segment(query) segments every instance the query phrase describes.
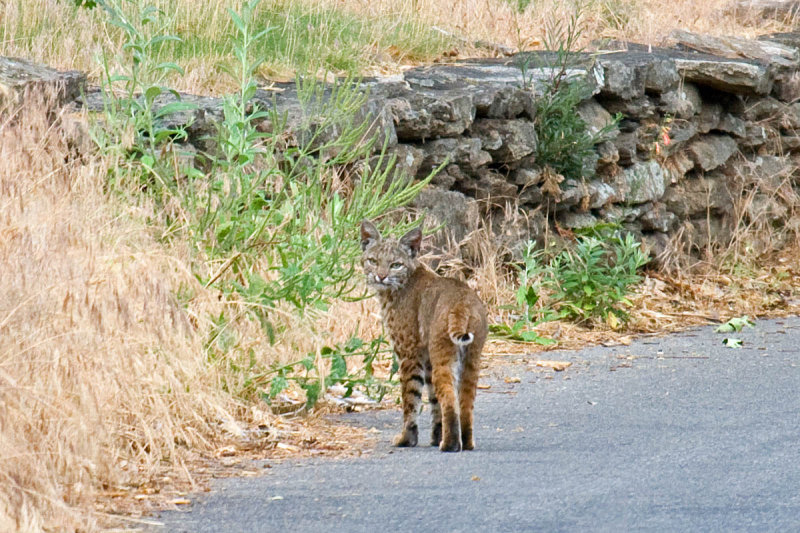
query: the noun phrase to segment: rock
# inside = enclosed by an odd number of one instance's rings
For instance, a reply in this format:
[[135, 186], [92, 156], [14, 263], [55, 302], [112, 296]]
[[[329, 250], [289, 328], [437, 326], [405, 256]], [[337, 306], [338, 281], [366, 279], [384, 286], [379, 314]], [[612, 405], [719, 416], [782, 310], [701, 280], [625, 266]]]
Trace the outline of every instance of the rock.
[[626, 190], [623, 201], [630, 205], [639, 204], [659, 200], [665, 192], [666, 174], [663, 167], [653, 160], [648, 162], [637, 163], [623, 171], [623, 180]]
[[435, 237], [435, 245], [440, 248], [444, 247], [448, 241], [460, 244], [467, 236], [478, 228], [479, 220], [479, 210], [477, 201], [455, 191], [448, 191], [433, 187], [425, 187], [419, 194], [412, 203], [413, 207], [423, 212], [426, 218], [426, 226], [431, 227], [442, 225], [442, 231], [437, 233]]
[[740, 16], [745, 16], [769, 19], [790, 19], [800, 12], [800, 3], [796, 0], [733, 0], [725, 10], [729, 13]]
[[[382, 165], [387, 164], [393, 157], [395, 160], [394, 172], [398, 175], [413, 177], [418, 176], [424, 157], [424, 152], [415, 146], [404, 144], [399, 144], [386, 150], [382, 160], [376, 159], [380, 156], [373, 156], [373, 163]], [[430, 169], [421, 176], [421, 178], [426, 177]]]
[[589, 213], [578, 213], [567, 211], [557, 213], [556, 219], [562, 228], [574, 230], [575, 229], [591, 228], [597, 225], [598, 221], [597, 217]]
[[729, 245], [733, 236], [734, 224], [734, 219], [730, 216], [721, 216], [719, 217], [703, 217], [690, 220], [688, 225], [683, 226], [688, 230], [683, 233], [695, 250], [706, 253], [712, 253], [711, 245], [726, 247]]
[[774, 42], [748, 39], [736, 37], [720, 37], [708, 35], [701, 35], [680, 30], [674, 30], [670, 36], [682, 46], [705, 53], [728, 58], [744, 58], [756, 60], [781, 67], [794, 69], [800, 66], [800, 54], [797, 49]]
[[674, 59], [678, 70], [686, 81], [692, 83], [735, 94], [751, 94], [764, 95], [769, 94], [772, 88], [772, 79], [765, 64], [750, 60], [723, 59], [713, 56], [687, 54]]
[[387, 106], [389, 111], [393, 116], [397, 138], [401, 141], [419, 141], [427, 139], [460, 135], [472, 124], [475, 110], [473, 106], [471, 94], [460, 91], [438, 91], [423, 93], [412, 93], [402, 98], [394, 98], [387, 100]]
[[655, 231], [663, 233], [667, 233], [673, 229], [677, 224], [678, 220], [675, 214], [669, 212], [664, 204], [656, 201], [655, 203], [644, 206], [642, 212], [638, 219], [642, 225], [643, 231]]
[[638, 97], [626, 99], [611, 97], [603, 97], [601, 94], [598, 98], [603, 107], [609, 112], [615, 114], [620, 113], [627, 118], [640, 119], [647, 119], [655, 116], [657, 109], [650, 97], [642, 95]]
[[474, 97], [477, 117], [511, 119], [516, 118], [524, 113], [532, 121], [535, 117], [535, 102], [533, 92], [516, 87], [499, 87], [493, 86], [479, 90]]
[[603, 68], [604, 82], [600, 92], [604, 96], [619, 100], [630, 100], [643, 97], [645, 92], [645, 69], [639, 64], [630, 61], [630, 57], [620, 54], [610, 54], [606, 56], [598, 56], [598, 63]]
[[653, 58], [647, 67], [645, 75], [645, 90], [649, 93], [654, 93], [659, 94], [675, 89], [679, 84], [681, 79], [674, 62], [665, 58]]
[[664, 195], [663, 202], [668, 210], [675, 214], [680, 219], [686, 219], [708, 214], [723, 215], [732, 213], [733, 205], [731, 194], [726, 185], [726, 180], [722, 175], [712, 177], [705, 177], [685, 179], [676, 184], [669, 187]]
[[497, 207], [504, 208], [507, 203], [516, 201], [518, 188], [514, 184], [507, 181], [504, 176], [495, 171], [486, 168], [478, 169], [477, 177], [459, 184], [460, 188], [467, 194], [489, 205]]
[[610, 141], [605, 141], [596, 145], [595, 147], [598, 157], [598, 164], [605, 165], [612, 164], [618, 162], [620, 158], [619, 151], [614, 143]]
[[420, 145], [420, 149], [425, 156], [419, 169], [426, 174], [446, 161], [473, 170], [492, 162], [490, 154], [483, 150], [481, 139], [464, 137], [462, 138], [445, 138], [433, 140]]
[[631, 165], [637, 158], [637, 153], [638, 135], [634, 132], [624, 132], [620, 134], [613, 140], [611, 142], [617, 150], [619, 164], [624, 165]]
[[651, 232], [653, 233], [643, 234], [640, 241], [642, 246], [642, 251], [647, 255], [652, 258], [655, 263], [658, 267], [664, 267], [662, 261], [670, 246], [670, 238], [668, 234], [657, 232]]
[[776, 73], [773, 89], [773, 93], [780, 101], [787, 102], [794, 102], [800, 99], [800, 72], [795, 71]]
[[783, 152], [794, 152], [800, 150], [800, 136], [796, 134], [792, 135], [781, 135], [779, 139], [780, 151]]
[[465, 174], [458, 165], [453, 164], [448, 166], [433, 177], [430, 183], [437, 187], [448, 190], [453, 188], [458, 183], [465, 183], [473, 179], [473, 178]]
[[774, 194], [768, 194], [757, 192], [752, 197], [746, 204], [746, 214], [748, 221], [752, 223], [761, 220], [770, 225], [782, 224], [789, 216], [789, 212], [787, 206], [778, 201]]
[[589, 209], [596, 209], [601, 208], [613, 201], [617, 200], [619, 196], [616, 190], [610, 185], [604, 182], [597, 180], [587, 183], [587, 188], [589, 196]]
[[540, 184], [543, 179], [542, 172], [535, 168], [521, 168], [513, 171], [511, 174], [511, 180], [517, 185], [521, 187], [529, 187]]
[[53, 99], [52, 104], [58, 106], [63, 105], [76, 99], [86, 88], [86, 74], [76, 71], [61, 71], [33, 63], [23, 59], [16, 58], [0, 57], [0, 107], [17, 105], [23, 102], [26, 97], [35, 96], [41, 96]]
[[534, 186], [530, 186], [522, 189], [518, 195], [519, 204], [522, 205], [533, 206], [537, 206], [543, 203], [544, 197], [540, 187]]
[[714, 129], [722, 133], [727, 133], [738, 138], [743, 138], [747, 136], [747, 129], [746, 122], [740, 118], [732, 115], [728, 113], [723, 115]]
[[643, 209], [643, 205], [633, 206], [610, 205], [605, 208], [600, 210], [599, 213], [602, 219], [607, 222], [615, 224], [621, 224], [633, 222], [641, 216]]
[[470, 134], [482, 140], [484, 149], [490, 153], [494, 161], [498, 163], [511, 163], [519, 160], [535, 151], [537, 144], [536, 130], [532, 122], [521, 120], [487, 119], [476, 119], [470, 130]]
[[696, 166], [704, 171], [709, 171], [717, 168], [725, 163], [737, 150], [737, 143], [730, 137], [726, 135], [709, 134], [701, 137], [690, 143], [687, 149], [687, 153], [694, 162]]
[[707, 103], [702, 105], [701, 109], [694, 122], [699, 133], [704, 134], [708, 133], [712, 130], [716, 130], [718, 129], [723, 116], [724, 110], [722, 105], [718, 103]]
[[[607, 110], [594, 99], [583, 101], [578, 107], [577, 112], [580, 117], [586, 124], [590, 133], [594, 135], [598, 134], [600, 131], [614, 123], [614, 118]], [[618, 128], [614, 128], [613, 131], [609, 131], [608, 138], [612, 138], [618, 134]]]
[[770, 137], [775, 137], [779, 135], [774, 129], [751, 123], [745, 123], [745, 136], [738, 141], [740, 146], [746, 148], [755, 148], [764, 145]]
[[688, 172], [694, 168], [694, 163], [686, 152], [682, 151], [678, 151], [666, 159], [663, 165], [669, 178], [669, 183], [675, 184], [682, 179], [686, 174]]
[[693, 85], [687, 83], [677, 89], [663, 93], [659, 99], [658, 110], [680, 119], [689, 119], [701, 111], [703, 103], [698, 89]]

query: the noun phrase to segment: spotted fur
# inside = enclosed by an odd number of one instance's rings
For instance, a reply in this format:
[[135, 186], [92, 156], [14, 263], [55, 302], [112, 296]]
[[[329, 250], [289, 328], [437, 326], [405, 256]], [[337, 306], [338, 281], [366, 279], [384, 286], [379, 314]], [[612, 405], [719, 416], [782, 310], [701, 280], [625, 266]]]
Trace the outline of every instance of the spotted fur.
[[400, 239], [383, 238], [372, 223], [364, 221], [361, 226], [362, 264], [368, 285], [375, 291], [381, 303], [382, 315], [400, 363], [400, 374], [403, 411], [403, 429], [393, 442], [395, 446], [416, 446], [418, 441], [417, 415], [423, 387], [427, 386], [433, 419], [431, 444], [446, 452], [474, 449], [473, 426], [473, 408], [479, 372], [481, 352], [487, 336], [487, 322], [485, 306], [475, 292], [459, 280], [439, 276], [418, 261], [422, 235], [419, 229], [413, 229]]

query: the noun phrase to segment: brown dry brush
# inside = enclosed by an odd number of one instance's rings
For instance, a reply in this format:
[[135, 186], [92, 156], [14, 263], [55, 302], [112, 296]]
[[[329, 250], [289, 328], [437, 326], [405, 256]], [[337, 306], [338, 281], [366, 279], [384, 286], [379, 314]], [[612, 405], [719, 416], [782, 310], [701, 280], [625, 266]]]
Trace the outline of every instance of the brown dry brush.
[[48, 109], [41, 99], [1, 113], [0, 139], [0, 530], [93, 530], [104, 518], [90, 511], [101, 492], [138, 487], [166, 468], [179, 468], [191, 450], [203, 452], [215, 447], [216, 422], [240, 413], [237, 403], [221, 391], [219, 373], [207, 369], [201, 328], [192, 325], [174, 295], [178, 287], [197, 283], [175, 255], [154, 240], [131, 208], [103, 190], [110, 163], [95, 155], [76, 159], [73, 147], [75, 136], [65, 134], [70, 117]]

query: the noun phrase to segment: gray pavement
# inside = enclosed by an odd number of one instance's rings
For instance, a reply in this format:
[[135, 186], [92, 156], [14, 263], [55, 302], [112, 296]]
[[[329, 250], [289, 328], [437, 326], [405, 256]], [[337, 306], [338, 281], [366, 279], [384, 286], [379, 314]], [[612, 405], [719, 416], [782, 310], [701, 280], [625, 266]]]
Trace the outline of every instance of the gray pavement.
[[[486, 381], [492, 389], [479, 391], [476, 407], [476, 451], [446, 455], [433, 448], [393, 449], [388, 445], [401, 420], [399, 411], [356, 413], [343, 417], [349, 424], [381, 430], [379, 448], [368, 458], [331, 460], [319, 459], [274, 465], [263, 477], [219, 480], [186, 511], [164, 513], [158, 518], [169, 532], [369, 532], [660, 531], [800, 531], [800, 318], [761, 321], [740, 333], [721, 334], [708, 327], [670, 336], [642, 338], [629, 346], [595, 347], [573, 352], [549, 352], [530, 356], [574, 362], [564, 373], [534, 371], [525, 359], [514, 358]], [[428, 443], [429, 411], [420, 416], [422, 443]], [[744, 340], [743, 349], [730, 349], [721, 344], [726, 336]], [[520, 383], [505, 383], [503, 377], [518, 376]]]

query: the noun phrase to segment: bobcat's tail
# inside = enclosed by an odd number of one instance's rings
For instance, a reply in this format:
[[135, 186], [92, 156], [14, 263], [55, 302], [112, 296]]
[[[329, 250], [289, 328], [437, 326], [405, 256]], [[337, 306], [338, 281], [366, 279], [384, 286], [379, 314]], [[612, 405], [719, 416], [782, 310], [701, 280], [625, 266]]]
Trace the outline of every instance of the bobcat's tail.
[[448, 318], [448, 334], [452, 342], [459, 347], [464, 347], [472, 343], [474, 339], [474, 333], [470, 331], [470, 325], [471, 313], [462, 306], [455, 306], [450, 312]]

